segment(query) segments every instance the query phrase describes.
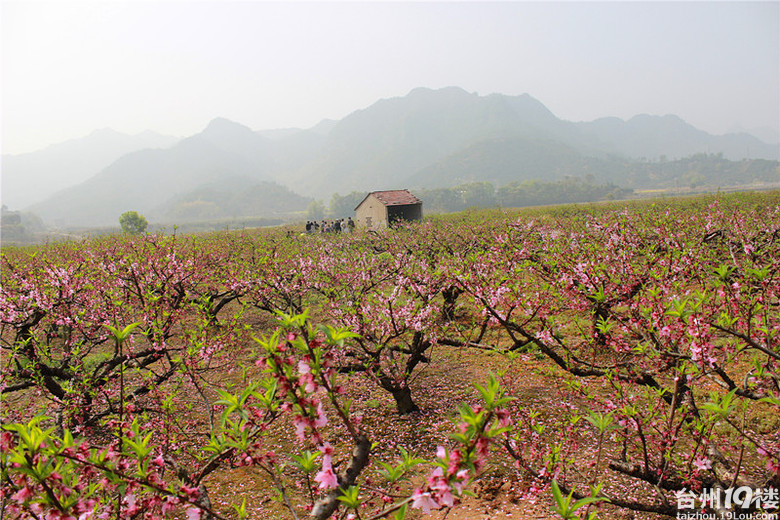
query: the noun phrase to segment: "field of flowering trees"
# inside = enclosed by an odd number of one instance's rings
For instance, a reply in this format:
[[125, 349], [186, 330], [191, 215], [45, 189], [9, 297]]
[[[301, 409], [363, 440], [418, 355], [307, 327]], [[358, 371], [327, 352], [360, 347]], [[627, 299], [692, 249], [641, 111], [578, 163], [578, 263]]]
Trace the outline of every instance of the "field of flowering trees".
[[[411, 518], [484, 499], [492, 491], [510, 497], [519, 519], [528, 504], [542, 502], [562, 518], [613, 517], [627, 511], [649, 518], [678, 515], [683, 497], [696, 509], [726, 514], [728, 509], [756, 513], [777, 511], [770, 491], [780, 486], [780, 192], [602, 206], [570, 206], [512, 213], [465, 212], [387, 231], [324, 237], [274, 231], [225, 232], [199, 236], [112, 237], [3, 250], [0, 294], [2, 425], [0, 518], [72, 519]], [[738, 488], [754, 490], [752, 496], [729, 494], [728, 505], [707, 500], [707, 493]]]

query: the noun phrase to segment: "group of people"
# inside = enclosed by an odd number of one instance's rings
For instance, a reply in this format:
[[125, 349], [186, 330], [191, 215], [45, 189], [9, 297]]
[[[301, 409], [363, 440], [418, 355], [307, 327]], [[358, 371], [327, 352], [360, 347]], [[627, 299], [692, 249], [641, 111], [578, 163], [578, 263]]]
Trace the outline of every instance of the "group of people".
[[307, 221], [305, 228], [306, 234], [319, 233], [353, 233], [355, 228], [355, 223], [350, 216], [346, 221], [343, 218], [331, 221], [328, 221], [324, 219], [319, 223], [316, 221]]

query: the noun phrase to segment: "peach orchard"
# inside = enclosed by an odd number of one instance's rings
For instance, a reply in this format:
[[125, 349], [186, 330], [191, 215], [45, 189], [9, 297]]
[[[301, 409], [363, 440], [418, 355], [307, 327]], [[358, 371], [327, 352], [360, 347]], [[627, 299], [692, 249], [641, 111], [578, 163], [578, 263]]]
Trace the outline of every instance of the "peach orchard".
[[[224, 507], [206, 478], [250, 467], [288, 518], [399, 518], [445, 508], [458, 508], [487, 466], [498, 461], [513, 469], [507, 478], [525, 482], [524, 498], [554, 494], [557, 514], [565, 518], [591, 517], [605, 506], [675, 516], [677, 494], [687, 490], [780, 487], [780, 344], [780, 197], [775, 193], [605, 207], [571, 207], [511, 214], [468, 213], [384, 231], [330, 237], [286, 235], [281, 232], [225, 232], [199, 236], [110, 237], [3, 251], [0, 295], [2, 424], [0, 447], [3, 518], [246, 518], [252, 497]], [[553, 421], [516, 399], [523, 376], [500, 370], [475, 383], [482, 402], [461, 405], [453, 415], [450, 435], [433, 454], [388, 448], [392, 439], [372, 437], [361, 421], [361, 403], [346, 391], [358, 382], [392, 398], [398, 414], [419, 414], [418, 396], [430, 392], [416, 375], [433, 364], [444, 346], [457, 352], [484, 348], [504, 355], [509, 368], [514, 355], [531, 355], [559, 371]]]

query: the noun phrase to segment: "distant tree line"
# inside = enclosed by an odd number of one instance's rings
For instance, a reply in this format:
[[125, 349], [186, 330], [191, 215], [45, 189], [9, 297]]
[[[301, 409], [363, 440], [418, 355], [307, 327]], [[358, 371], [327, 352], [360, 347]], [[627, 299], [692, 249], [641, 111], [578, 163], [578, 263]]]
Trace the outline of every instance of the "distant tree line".
[[[617, 186], [609, 179], [621, 179], [621, 184], [639, 188], [669, 188], [680, 187], [693, 188], [708, 186], [712, 188], [737, 184], [770, 183], [780, 182], [780, 165], [778, 161], [758, 159], [732, 161], [724, 158], [722, 154], [700, 154], [673, 160], [662, 157], [658, 160], [626, 160], [613, 157], [607, 161], [597, 161], [586, 169], [598, 174], [585, 173], [581, 176], [568, 176], [554, 182], [538, 180], [515, 181], [503, 184], [488, 181], [467, 183], [445, 188], [411, 189], [423, 201], [425, 212], [432, 213], [460, 211], [470, 207], [515, 207], [597, 201], [624, 198], [632, 194], [633, 190]], [[318, 200], [310, 203], [307, 214], [308, 219], [339, 218], [353, 214], [355, 208], [368, 193], [364, 191], [354, 191], [346, 195], [334, 194], [328, 205]]]
[[[590, 175], [584, 178], [568, 177], [556, 182], [546, 182], [535, 180], [509, 183], [497, 188], [490, 182], [478, 182], [462, 184], [449, 188], [411, 189], [424, 202], [424, 210], [429, 213], [442, 213], [459, 211], [472, 207], [521, 207], [526, 206], [610, 200], [628, 197], [632, 194], [633, 190], [621, 188], [613, 184], [596, 184]], [[352, 215], [356, 206], [364, 199], [368, 192], [354, 191], [346, 195], [333, 194], [327, 207], [320, 201], [311, 202], [307, 216], [311, 219], [338, 218]]]
[[32, 213], [9, 210], [6, 205], [2, 205], [2, 210], [0, 213], [0, 236], [3, 244], [22, 243], [29, 243], [35, 240], [36, 233], [43, 231], [45, 227], [40, 217]]
[[478, 182], [459, 185], [452, 188], [442, 188], [426, 190], [419, 190], [414, 192], [424, 201], [426, 212], [448, 212], [459, 211], [471, 207], [521, 207], [526, 206], [586, 202], [624, 198], [632, 194], [633, 190], [621, 188], [613, 184], [594, 184], [590, 178], [585, 179], [568, 177], [556, 182], [546, 182], [535, 180], [529, 180], [509, 183], [498, 188], [488, 182]]
[[700, 153], [679, 159], [669, 160], [663, 155], [656, 162], [644, 159], [626, 164], [622, 173], [625, 184], [640, 188], [683, 187], [694, 188], [705, 186], [715, 187], [722, 186], [747, 185], [758, 183], [780, 183], [780, 162], [774, 160], [756, 159], [746, 159], [739, 161], [727, 160], [721, 153], [715, 154]]
[[368, 194], [368, 192], [354, 191], [346, 195], [342, 196], [337, 193], [333, 194], [328, 209], [327, 215], [332, 218], [339, 218], [353, 215], [356, 207]]
[[299, 195], [286, 187], [272, 182], [248, 183], [238, 181], [228, 182], [221, 185], [207, 185], [199, 187], [177, 198], [163, 209], [162, 214], [156, 216], [156, 220], [180, 223], [241, 217], [275, 217], [281, 214], [304, 210], [312, 199]]

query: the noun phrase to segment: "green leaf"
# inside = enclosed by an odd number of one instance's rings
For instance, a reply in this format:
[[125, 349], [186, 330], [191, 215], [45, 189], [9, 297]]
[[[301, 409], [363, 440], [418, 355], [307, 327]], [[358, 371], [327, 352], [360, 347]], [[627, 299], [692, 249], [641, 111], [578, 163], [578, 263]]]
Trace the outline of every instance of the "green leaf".
[[240, 506], [233, 505], [233, 507], [239, 517], [239, 518], [243, 519], [248, 517], [248, 515], [246, 509], [246, 497], [244, 497]]
[[361, 502], [359, 498], [359, 486], [354, 485], [343, 490], [341, 495], [337, 499], [343, 503], [347, 507], [352, 509], [356, 509], [360, 506]]
[[552, 487], [553, 497], [556, 503], [556, 504], [560, 505], [564, 502], [563, 501], [562, 493], [556, 481], [554, 479], [552, 482]]
[[601, 434], [618, 428], [618, 426], [614, 424], [614, 419], [613, 412], [610, 412], [605, 415], [600, 412], [596, 413], [591, 410], [588, 415], [583, 418], [591, 423], [599, 432]]
[[600, 497], [592, 496], [590, 497], [585, 497], [574, 502], [571, 506], [572, 511], [575, 511], [584, 506], [592, 503], [603, 502], [610, 502], [606, 497]]
[[311, 473], [317, 468], [316, 459], [321, 455], [320, 451], [311, 452], [309, 449], [298, 455], [293, 455], [291, 456], [294, 462], [294, 465], [306, 473]]
[[715, 273], [721, 281], [726, 282], [728, 281], [731, 275], [735, 271], [735, 267], [728, 265], [724, 264], [714, 269]]
[[393, 516], [393, 520], [404, 520], [405, 517], [408, 509], [408, 503], [404, 503]]
[[770, 397], [765, 397], [759, 400], [759, 402], [764, 402], [775, 405], [780, 407], [780, 399], [774, 397], [768, 396]]
[[119, 329], [107, 324], [105, 326], [111, 333], [115, 340], [122, 343], [139, 324], [140, 326], [140, 322], [136, 322], [126, 326], [120, 331]]

